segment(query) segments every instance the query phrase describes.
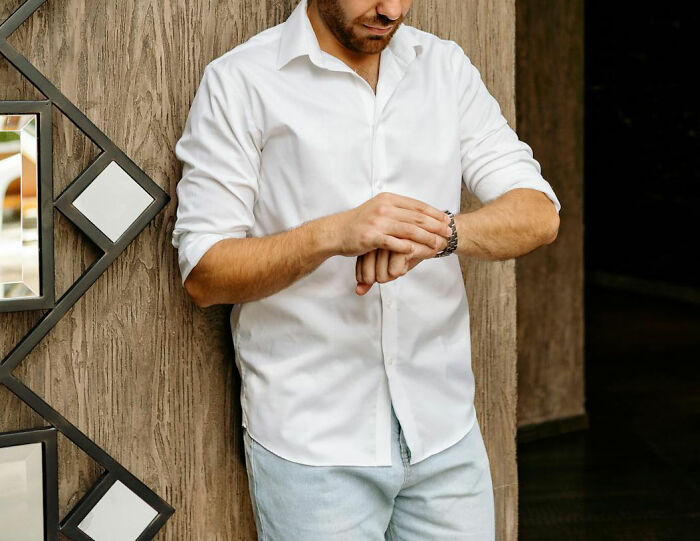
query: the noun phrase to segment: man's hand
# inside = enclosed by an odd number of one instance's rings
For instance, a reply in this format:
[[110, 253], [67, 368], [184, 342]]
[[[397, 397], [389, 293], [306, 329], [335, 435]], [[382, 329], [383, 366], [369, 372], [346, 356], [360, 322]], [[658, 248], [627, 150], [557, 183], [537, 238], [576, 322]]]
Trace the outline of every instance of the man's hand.
[[399, 253], [381, 249], [377, 249], [357, 257], [356, 266], [356, 278], [357, 284], [355, 292], [359, 295], [363, 295], [367, 293], [375, 282], [384, 283], [395, 279], [405, 274], [423, 260], [433, 257], [447, 246], [447, 237], [440, 237], [438, 248], [431, 249], [424, 246], [412, 254]]
[[[449, 218], [444, 212], [422, 201], [395, 193], [382, 192], [356, 208], [326, 217], [331, 223], [329, 234], [336, 254], [347, 256], [359, 256], [378, 249], [425, 258], [425, 254], [436, 250], [450, 233]], [[406, 266], [404, 260], [401, 265]]]

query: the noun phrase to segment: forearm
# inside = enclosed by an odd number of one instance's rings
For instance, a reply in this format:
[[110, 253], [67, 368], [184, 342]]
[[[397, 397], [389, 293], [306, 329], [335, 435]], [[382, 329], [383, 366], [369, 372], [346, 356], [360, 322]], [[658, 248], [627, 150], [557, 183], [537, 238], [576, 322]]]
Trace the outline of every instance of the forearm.
[[475, 211], [455, 215], [458, 240], [457, 253], [483, 259], [502, 260], [518, 257], [531, 251], [544, 244], [549, 244], [555, 240], [559, 225], [559, 217], [550, 199], [542, 192], [525, 189], [513, 189]]
[[331, 238], [323, 234], [326, 216], [273, 235], [256, 238], [231, 238], [220, 241], [213, 245], [200, 260], [185, 281], [185, 288], [199, 307], [206, 307], [217, 304], [237, 304], [260, 299], [280, 291], [311, 272], [329, 257], [336, 253]]

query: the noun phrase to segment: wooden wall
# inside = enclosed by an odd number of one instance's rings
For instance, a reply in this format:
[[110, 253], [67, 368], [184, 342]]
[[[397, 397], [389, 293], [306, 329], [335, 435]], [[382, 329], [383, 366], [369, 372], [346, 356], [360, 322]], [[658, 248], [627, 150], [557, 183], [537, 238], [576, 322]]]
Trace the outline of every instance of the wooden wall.
[[[206, 63], [263, 29], [285, 20], [296, 1], [128, 0], [50, 0], [8, 40], [45, 75], [174, 199], [127, 249], [15, 371], [17, 376], [177, 509], [157, 538], [171, 540], [226, 540], [255, 538], [240, 431], [239, 378], [233, 362], [227, 305], [198, 310], [181, 287], [176, 254], [170, 243], [176, 207], [175, 188], [182, 169], [173, 152]], [[515, 459], [516, 403], [516, 301], [514, 261], [491, 263], [462, 260], [471, 308], [474, 366], [477, 379], [477, 410], [490, 458], [496, 497], [498, 539], [515, 539], [517, 527], [517, 471]], [[462, 44], [512, 123], [515, 119], [515, 0], [424, 0], [415, 2], [406, 22]], [[55, 195], [59, 193], [97, 154], [97, 149], [54, 108]], [[95, 258], [95, 249], [59, 212], [55, 212], [56, 292], [59, 297]], [[61, 518], [98, 477], [101, 469], [63, 437], [59, 435], [60, 514]], [[0, 390], [0, 431], [41, 426], [45, 423], [2, 386]], [[0, 314], [0, 355], [5, 355], [39, 318], [39, 312]], [[43, 99], [5, 60], [0, 60], [0, 99]], [[22, 1], [6, 0], [0, 6], [0, 18], [4, 19]], [[464, 192], [463, 210], [479, 204]]]
[[518, 426], [530, 428], [541, 423], [550, 424], [550, 429], [540, 432], [557, 431], [551, 425], [559, 425], [561, 430], [585, 425], [583, 257], [583, 93], [584, 85], [583, 0], [517, 0], [517, 122], [519, 136], [532, 146], [535, 158], [541, 163], [543, 175], [552, 185], [562, 205], [559, 235], [555, 242], [521, 258], [517, 261], [518, 342]]

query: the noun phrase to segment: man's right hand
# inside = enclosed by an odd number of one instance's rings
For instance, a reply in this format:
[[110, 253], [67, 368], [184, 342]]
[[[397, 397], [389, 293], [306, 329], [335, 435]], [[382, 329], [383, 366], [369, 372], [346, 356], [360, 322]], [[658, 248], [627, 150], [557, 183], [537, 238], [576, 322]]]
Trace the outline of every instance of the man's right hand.
[[450, 236], [449, 218], [444, 212], [422, 201], [410, 197], [383, 191], [356, 208], [333, 215], [333, 230], [329, 234], [333, 237], [337, 254], [347, 256], [359, 256], [376, 249], [382, 249], [407, 254], [427, 249], [434, 250], [439, 246], [442, 238]]

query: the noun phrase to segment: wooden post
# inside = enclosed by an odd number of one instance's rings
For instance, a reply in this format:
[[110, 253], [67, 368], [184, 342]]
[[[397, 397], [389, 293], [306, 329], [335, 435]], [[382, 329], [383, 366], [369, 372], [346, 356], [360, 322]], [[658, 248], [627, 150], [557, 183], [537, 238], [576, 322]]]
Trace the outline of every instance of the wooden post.
[[536, 437], [537, 432], [545, 433], [576, 429], [587, 425], [584, 402], [583, 216], [583, 97], [584, 87], [583, 0], [519, 0], [517, 4], [517, 110], [519, 135], [532, 146], [534, 154], [542, 166], [543, 175], [552, 185], [562, 205], [559, 234], [555, 242], [519, 259], [517, 263], [518, 307], [518, 425], [523, 436]]

